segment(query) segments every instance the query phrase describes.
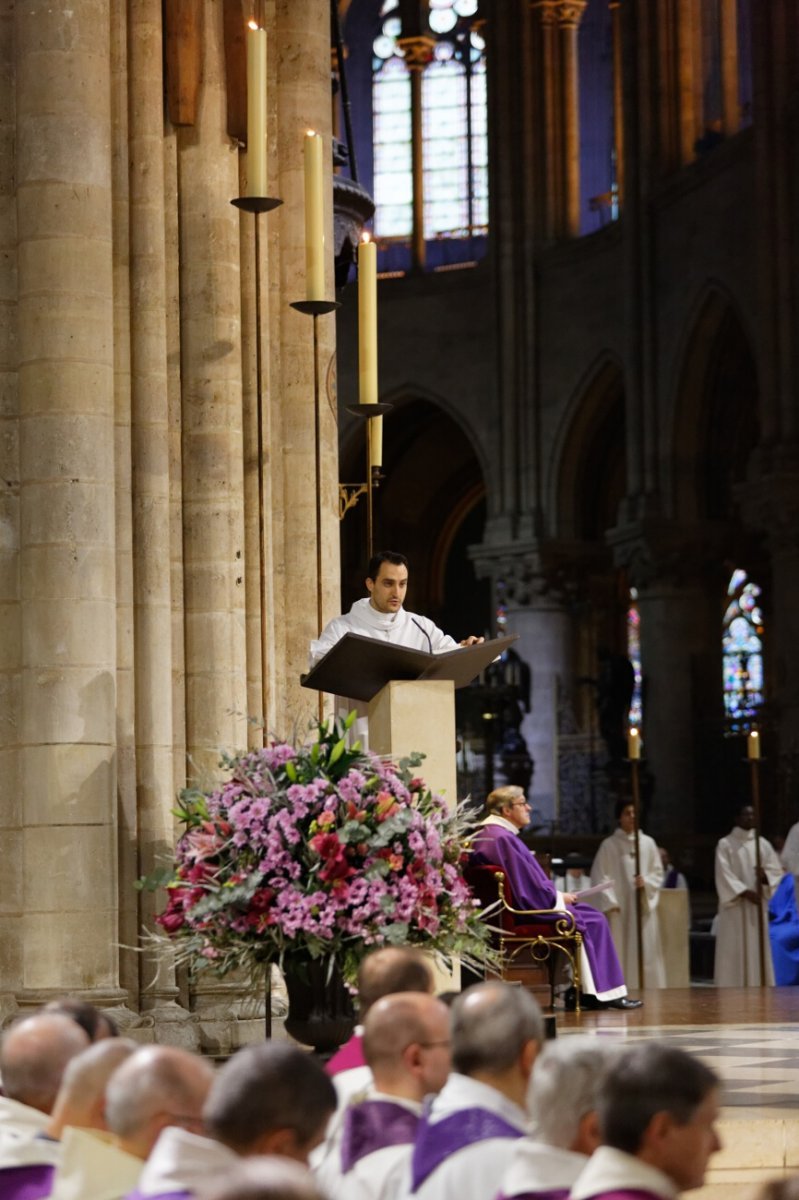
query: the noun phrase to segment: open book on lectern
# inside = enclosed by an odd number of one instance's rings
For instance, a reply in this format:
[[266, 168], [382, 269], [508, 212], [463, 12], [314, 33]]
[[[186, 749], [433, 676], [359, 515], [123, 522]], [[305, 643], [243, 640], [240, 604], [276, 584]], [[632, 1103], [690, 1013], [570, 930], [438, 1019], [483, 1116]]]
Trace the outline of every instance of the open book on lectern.
[[348, 632], [331, 649], [301, 680], [302, 686], [366, 702], [370, 701], [388, 682], [396, 680], [452, 680], [456, 688], [466, 686], [518, 638], [517, 634], [493, 639], [468, 647], [460, 647], [438, 654], [408, 648]]

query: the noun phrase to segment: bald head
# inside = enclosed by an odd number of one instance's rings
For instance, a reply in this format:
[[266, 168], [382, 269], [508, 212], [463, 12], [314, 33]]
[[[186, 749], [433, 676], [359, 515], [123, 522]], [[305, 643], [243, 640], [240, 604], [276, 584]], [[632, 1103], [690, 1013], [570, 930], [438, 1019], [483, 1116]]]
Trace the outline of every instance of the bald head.
[[48, 1114], [52, 1111], [65, 1069], [70, 1060], [89, 1046], [89, 1037], [70, 1017], [58, 1014], [38, 1014], [22, 1020], [11, 1026], [4, 1036], [0, 1053], [0, 1071], [6, 1096]]
[[105, 1130], [105, 1092], [111, 1076], [138, 1048], [135, 1042], [120, 1038], [99, 1040], [70, 1060], [64, 1072], [61, 1085], [46, 1132], [51, 1137], [59, 1139], [67, 1125], [83, 1128]]
[[452, 1008], [453, 1065], [460, 1073], [489, 1081], [506, 1073], [524, 1078], [521, 1103], [526, 1103], [526, 1085], [537, 1051], [544, 1039], [544, 1023], [540, 1008], [535, 1000], [525, 988], [498, 982], [489, 982], [472, 987], [456, 999]]
[[373, 952], [365, 957], [360, 964], [358, 980], [359, 1013], [362, 1021], [372, 1005], [384, 996], [400, 992], [432, 993], [434, 980], [427, 959], [418, 951], [408, 948], [388, 947]]
[[214, 1078], [214, 1072], [210, 1065], [198, 1056], [175, 1047], [148, 1046], [139, 1049], [113, 1074], [106, 1091], [106, 1124], [122, 1148], [137, 1157], [144, 1159], [148, 1156], [162, 1129], [170, 1125], [178, 1125], [198, 1133], [202, 1127], [202, 1110]]
[[423, 993], [403, 992], [380, 998], [369, 1010], [364, 1024], [363, 1047], [366, 1060], [373, 1073], [375, 1085], [380, 1092], [420, 1101], [426, 1094], [439, 1091], [446, 1080], [450, 1065], [449, 1010], [439, 999]]

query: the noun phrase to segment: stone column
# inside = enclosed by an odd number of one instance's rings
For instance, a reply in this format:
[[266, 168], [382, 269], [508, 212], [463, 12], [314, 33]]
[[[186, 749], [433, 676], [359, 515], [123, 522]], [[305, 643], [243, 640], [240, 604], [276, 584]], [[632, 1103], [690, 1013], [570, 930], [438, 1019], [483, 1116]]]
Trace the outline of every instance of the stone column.
[[15, 5], [17, 73], [16, 167], [19, 232], [19, 354], [22, 650], [24, 663], [20, 712], [22, 845], [22, 986], [25, 999], [34, 1002], [56, 982], [58, 991], [79, 991], [99, 999], [118, 998], [115, 713], [116, 709], [114, 429], [110, 30], [109, 0], [88, 0], [73, 7]]
[[722, 130], [725, 135], [730, 136], [736, 133], [740, 127], [738, 34], [737, 23], [737, 0], [720, 0], [719, 12], [722, 107]]
[[611, 0], [609, 7], [612, 15], [613, 77], [613, 112], [615, 169], [618, 202], [620, 209], [624, 199], [624, 116], [623, 89], [623, 63], [621, 13], [621, 0]]
[[559, 2], [557, 9], [557, 16], [560, 46], [561, 78], [563, 193], [561, 219], [561, 232], [568, 237], [577, 237], [580, 231], [580, 144], [578, 35], [579, 25], [587, 4], [587, 0], [571, 0], [571, 2]]
[[[173, 844], [172, 628], [170, 573], [165, 567], [170, 558], [170, 524], [169, 403], [167, 380], [164, 142], [161, 6], [159, 0], [128, 0], [130, 121], [128, 147], [130, 199], [131, 373], [133, 582], [134, 586], [135, 708], [139, 870], [151, 872]], [[178, 994], [171, 963], [147, 957], [142, 962], [142, 1007], [152, 1013], [158, 1029], [158, 1040], [192, 1045], [192, 1038], [184, 1036], [189, 1015], [174, 1002]], [[162, 906], [162, 897], [142, 892], [140, 924], [153, 929], [153, 916]]]
[[22, 930], [19, 912], [22, 887], [22, 822], [19, 774], [19, 723], [21, 674], [19, 588], [19, 420], [17, 369], [17, 218], [14, 200], [14, 143], [15, 123], [14, 28], [12, 9], [7, 4], [0, 12], [0, 255], [5, 266], [0, 283], [0, 481], [0, 619], [2, 655], [0, 659], [0, 840], [5, 848], [0, 897], [0, 1025], [16, 1006], [14, 992], [20, 988], [22, 975]]
[[413, 182], [412, 263], [414, 270], [423, 271], [426, 260], [426, 248], [424, 214], [423, 108], [422, 94], [424, 70], [431, 58], [433, 40], [422, 36], [401, 37], [398, 44], [405, 54], [405, 63], [410, 73], [411, 95], [412, 178]]
[[701, 110], [698, 105], [697, 86], [697, 58], [699, 51], [696, 24], [695, 0], [676, 0], [676, 100], [678, 127], [679, 160], [682, 165], [691, 162], [695, 156], [694, 146], [701, 129]]
[[533, 0], [532, 6], [540, 22], [540, 54], [538, 63], [541, 79], [543, 138], [544, 145], [542, 179], [544, 203], [543, 235], [546, 241], [552, 239], [559, 230], [559, 215], [561, 203], [561, 167], [559, 153], [558, 56], [557, 33], [557, 0]]
[[[307, 670], [309, 641], [317, 635], [316, 481], [315, 476], [313, 343], [311, 318], [294, 312], [288, 305], [304, 295], [305, 263], [302, 147], [303, 131], [311, 127], [323, 135], [325, 147], [330, 148], [331, 116], [329, 73], [329, 11], [315, 0], [276, 0], [277, 93], [279, 98], [277, 138], [278, 194], [285, 200], [270, 228], [274, 237], [274, 261], [270, 242], [272, 326], [272, 457], [279, 457], [279, 483], [273, 487], [276, 579], [276, 619], [280, 627], [276, 709], [282, 732], [303, 731], [317, 711], [317, 695], [300, 687], [299, 675]], [[335, 317], [318, 317], [322, 532], [321, 604], [326, 619], [340, 611], [339, 567], [337, 418], [334, 379]], [[325, 223], [327, 247], [332, 247], [332, 156], [325, 154]], [[332, 299], [334, 290], [332, 250], [327, 251], [326, 292]]]
[[239, 235], [238, 214], [229, 202], [238, 192], [237, 152], [226, 137], [222, 5], [206, 4], [202, 48], [203, 79], [196, 126], [178, 130], [178, 162], [180, 253], [183, 527], [187, 751], [189, 776], [208, 782], [217, 775], [219, 751], [247, 745], [245, 621]]

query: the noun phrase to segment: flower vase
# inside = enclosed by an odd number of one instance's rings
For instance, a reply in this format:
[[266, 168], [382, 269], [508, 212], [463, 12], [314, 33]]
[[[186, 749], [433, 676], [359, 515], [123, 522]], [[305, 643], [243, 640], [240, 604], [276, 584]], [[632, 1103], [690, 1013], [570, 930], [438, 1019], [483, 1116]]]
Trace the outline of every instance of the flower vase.
[[285, 963], [284, 974], [288, 996], [288, 1011], [285, 1021], [285, 1029], [292, 1038], [304, 1045], [312, 1047], [317, 1054], [324, 1058], [328, 1057], [352, 1035], [356, 1022], [353, 1001], [335, 962], [331, 971], [329, 961], [306, 959], [299, 963]]

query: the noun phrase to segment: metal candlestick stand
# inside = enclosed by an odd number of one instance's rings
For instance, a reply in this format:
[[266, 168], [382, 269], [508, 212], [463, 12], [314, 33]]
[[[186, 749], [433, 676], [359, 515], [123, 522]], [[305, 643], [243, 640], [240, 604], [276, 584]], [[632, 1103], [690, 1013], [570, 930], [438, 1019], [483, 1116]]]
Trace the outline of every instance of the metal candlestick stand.
[[[369, 560], [374, 552], [374, 492], [379, 486], [382, 476], [380, 467], [372, 464], [371, 421], [388, 413], [392, 408], [392, 404], [381, 403], [363, 403], [347, 406], [347, 411], [361, 419], [366, 421], [366, 485], [356, 485], [359, 489], [358, 494], [365, 492], [367, 501], [367, 533], [366, 560]], [[358, 499], [356, 495], [353, 503]]]
[[757, 897], [758, 925], [758, 945], [760, 986], [765, 987], [767, 982], [763, 900], [763, 873], [761, 857], [760, 834], [761, 821], [760, 816], [760, 786], [759, 769], [763, 759], [759, 758], [749, 758], [752, 798], [752, 805], [754, 812], [755, 855], [755, 889]]
[[[640, 782], [639, 777], [640, 759], [632, 758], [628, 760], [630, 765], [634, 814], [634, 873], [636, 878], [640, 876], [641, 872], [639, 826], [640, 822]], [[638, 982], [639, 990], [644, 991], [643, 928], [643, 915], [642, 911], [643, 895], [643, 889], [636, 886], [636, 936], [638, 971]]]

